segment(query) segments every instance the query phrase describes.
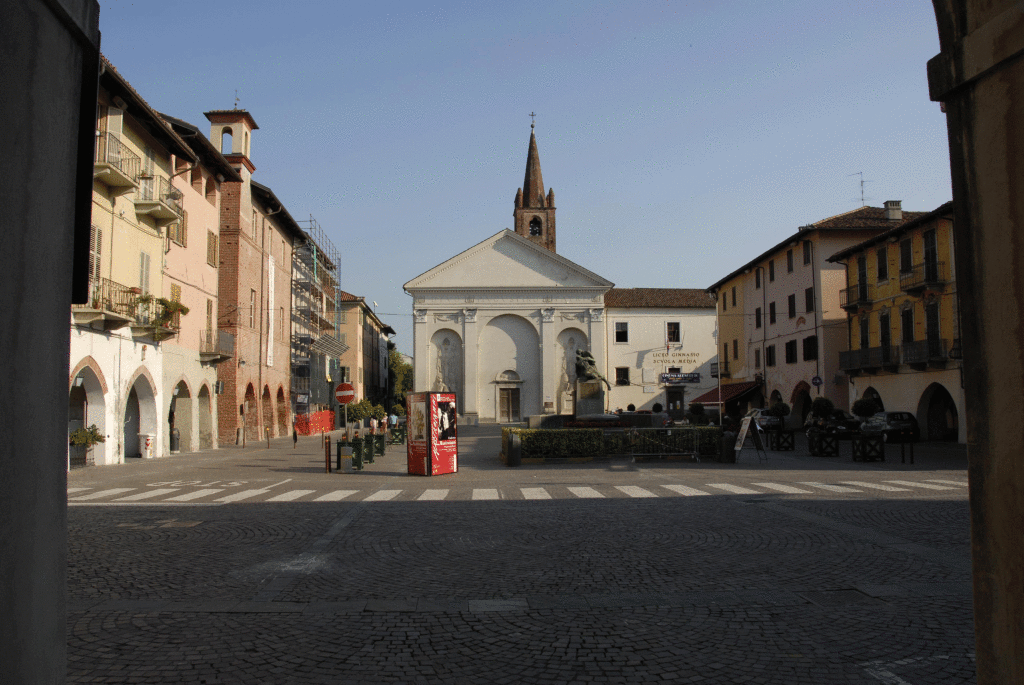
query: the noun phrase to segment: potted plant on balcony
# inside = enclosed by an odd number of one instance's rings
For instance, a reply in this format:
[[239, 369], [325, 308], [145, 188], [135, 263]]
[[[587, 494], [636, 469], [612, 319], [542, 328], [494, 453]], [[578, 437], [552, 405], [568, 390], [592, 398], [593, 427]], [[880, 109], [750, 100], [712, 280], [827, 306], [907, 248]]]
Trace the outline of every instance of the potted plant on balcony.
[[157, 301], [161, 308], [160, 312], [154, 320], [154, 323], [162, 328], [171, 328], [174, 321], [177, 315], [187, 315], [190, 309], [178, 301], [170, 300], [163, 298], [158, 298]]

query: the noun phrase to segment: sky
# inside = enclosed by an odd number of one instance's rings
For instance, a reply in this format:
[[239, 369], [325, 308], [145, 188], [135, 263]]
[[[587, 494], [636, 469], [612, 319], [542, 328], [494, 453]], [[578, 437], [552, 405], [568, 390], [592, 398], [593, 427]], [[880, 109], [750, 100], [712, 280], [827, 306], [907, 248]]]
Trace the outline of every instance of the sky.
[[349, 2], [180, 0], [164, 3], [101, 0], [101, 50], [153, 108], [209, 131], [204, 111], [236, 107], [250, 111], [259, 126], [250, 143], [255, 180], [272, 188], [296, 221], [314, 218], [341, 253], [341, 288], [377, 304], [376, 313], [396, 330], [398, 350], [412, 355], [412, 301], [402, 284], [511, 225], [514, 197], [523, 180], [533, 111], [545, 187], [556, 191], [558, 253], [622, 287], [705, 288], [810, 222], [853, 210], [865, 204], [901, 199], [904, 210], [929, 211], [952, 198], [945, 116], [927, 94], [926, 62], [940, 52], [931, 2], [832, 1], [733, 2], [642, 0], [624, 2]]

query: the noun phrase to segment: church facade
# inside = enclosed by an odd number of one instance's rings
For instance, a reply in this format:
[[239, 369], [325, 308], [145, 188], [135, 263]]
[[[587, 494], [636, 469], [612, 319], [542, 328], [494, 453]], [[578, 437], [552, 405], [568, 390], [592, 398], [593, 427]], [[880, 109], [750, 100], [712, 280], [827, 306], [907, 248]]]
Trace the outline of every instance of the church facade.
[[[544, 189], [535, 135], [531, 132], [524, 183], [515, 196], [513, 230], [503, 230], [404, 284], [404, 289], [413, 299], [414, 388], [418, 391], [456, 392], [462, 423], [525, 421], [530, 415], [574, 413], [572, 393], [575, 383], [575, 350], [590, 350], [601, 370], [621, 396], [625, 391], [608, 372], [610, 355], [606, 295], [615, 293], [612, 282], [557, 254], [554, 191]], [[716, 348], [712, 333], [702, 324], [693, 337], [707, 343], [698, 345], [699, 355], [687, 360], [687, 372], [709, 361]], [[714, 303], [686, 302], [689, 313], [714, 321]], [[646, 289], [650, 297], [683, 291]], [[659, 398], [638, 388], [648, 405]], [[635, 362], [645, 369], [648, 356], [640, 355]], [[659, 359], [659, 373], [668, 370], [666, 365]], [[665, 388], [660, 388], [660, 399], [666, 401]], [[628, 313], [617, 312], [617, 321]]]

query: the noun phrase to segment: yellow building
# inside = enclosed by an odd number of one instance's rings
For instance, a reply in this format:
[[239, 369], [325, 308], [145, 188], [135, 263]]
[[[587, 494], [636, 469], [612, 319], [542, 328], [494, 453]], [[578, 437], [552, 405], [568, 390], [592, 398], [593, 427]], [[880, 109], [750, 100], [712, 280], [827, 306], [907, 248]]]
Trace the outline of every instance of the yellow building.
[[923, 440], [965, 440], [966, 430], [960, 356], [959, 318], [954, 257], [952, 202], [945, 204], [933, 211], [831, 256], [829, 261], [847, 266], [846, 288], [841, 293], [840, 304], [848, 316], [849, 350], [841, 354], [840, 366], [849, 378], [849, 400], [871, 397], [886, 411], [907, 411], [916, 415]]

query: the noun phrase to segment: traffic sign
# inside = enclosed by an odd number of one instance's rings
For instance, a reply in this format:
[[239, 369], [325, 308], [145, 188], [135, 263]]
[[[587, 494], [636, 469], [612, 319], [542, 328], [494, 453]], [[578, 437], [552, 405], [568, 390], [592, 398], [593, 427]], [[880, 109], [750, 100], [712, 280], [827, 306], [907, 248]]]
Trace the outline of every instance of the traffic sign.
[[355, 392], [353, 386], [348, 383], [342, 383], [337, 386], [335, 395], [338, 402], [343, 405], [346, 405], [355, 399]]
[[823, 381], [821, 377], [816, 375], [811, 380], [812, 385], [816, 386], [814, 387], [819, 387], [823, 385]]

